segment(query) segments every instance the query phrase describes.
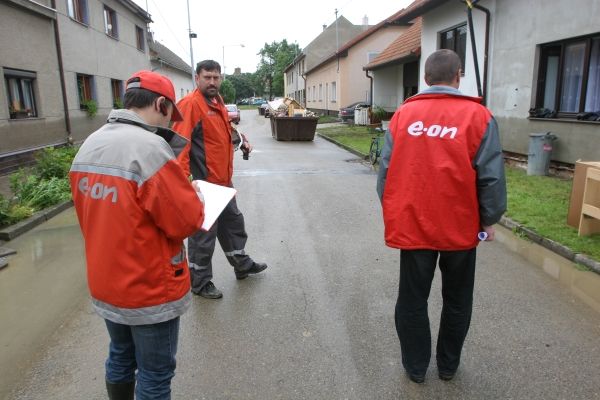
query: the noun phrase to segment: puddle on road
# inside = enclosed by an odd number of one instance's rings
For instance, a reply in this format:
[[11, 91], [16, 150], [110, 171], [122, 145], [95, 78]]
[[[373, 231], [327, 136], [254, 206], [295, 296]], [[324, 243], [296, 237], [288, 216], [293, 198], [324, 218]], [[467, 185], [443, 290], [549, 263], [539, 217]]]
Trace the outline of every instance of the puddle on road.
[[576, 296], [595, 310], [600, 313], [600, 275], [592, 271], [582, 271], [577, 269], [576, 264], [541, 246], [523, 239], [518, 238], [509, 230], [503, 227], [496, 225], [497, 240], [535, 265], [539, 267], [549, 275], [560, 282], [560, 284], [566, 287]]

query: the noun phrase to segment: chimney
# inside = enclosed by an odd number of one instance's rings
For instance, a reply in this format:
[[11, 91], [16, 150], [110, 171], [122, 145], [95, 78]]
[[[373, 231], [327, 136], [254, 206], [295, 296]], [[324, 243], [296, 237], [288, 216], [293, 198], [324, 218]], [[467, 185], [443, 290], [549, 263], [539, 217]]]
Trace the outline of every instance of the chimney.
[[363, 30], [367, 30], [369, 27], [368, 19], [367, 15], [364, 15], [362, 22], [363, 28]]
[[327, 27], [327, 26], [328, 25], [324, 24], [321, 26], [323, 27], [323, 31], [325, 31]]

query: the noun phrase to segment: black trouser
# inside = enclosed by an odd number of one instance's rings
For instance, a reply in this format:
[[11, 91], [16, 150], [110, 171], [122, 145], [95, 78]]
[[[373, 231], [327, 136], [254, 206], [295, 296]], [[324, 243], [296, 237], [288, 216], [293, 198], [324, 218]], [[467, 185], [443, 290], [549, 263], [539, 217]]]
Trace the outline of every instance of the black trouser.
[[252, 266], [253, 260], [246, 254], [244, 249], [247, 239], [245, 228], [243, 215], [237, 207], [235, 196], [228, 204], [209, 231], [198, 231], [188, 239], [188, 250], [192, 289], [196, 294], [205, 285], [212, 280], [213, 275], [212, 270], [212, 259], [217, 238], [230, 264], [237, 271], [242, 271], [246, 270]]
[[400, 340], [403, 366], [410, 375], [425, 375], [431, 356], [431, 337], [428, 313], [428, 299], [434, 274], [439, 255], [439, 265], [442, 275], [442, 289], [443, 305], [436, 349], [436, 359], [439, 371], [446, 373], [453, 373], [458, 369], [462, 347], [469, 328], [471, 318], [476, 256], [476, 248], [463, 251], [407, 250], [401, 250], [399, 292], [395, 312], [396, 329]]

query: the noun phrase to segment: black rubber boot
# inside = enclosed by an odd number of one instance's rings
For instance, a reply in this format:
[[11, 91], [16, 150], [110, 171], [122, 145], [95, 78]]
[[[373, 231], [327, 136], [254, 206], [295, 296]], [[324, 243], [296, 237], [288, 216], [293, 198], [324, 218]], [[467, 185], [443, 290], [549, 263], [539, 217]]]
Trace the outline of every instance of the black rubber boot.
[[134, 400], [135, 381], [126, 383], [118, 383], [114, 384], [106, 381], [106, 386], [109, 400]]

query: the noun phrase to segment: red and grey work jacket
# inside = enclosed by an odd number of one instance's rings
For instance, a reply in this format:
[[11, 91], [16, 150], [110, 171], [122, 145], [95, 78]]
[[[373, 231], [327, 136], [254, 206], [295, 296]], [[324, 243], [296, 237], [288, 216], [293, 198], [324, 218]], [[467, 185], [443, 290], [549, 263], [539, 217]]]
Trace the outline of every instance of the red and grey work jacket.
[[478, 242], [477, 235], [482, 226], [490, 226], [498, 221], [506, 208], [506, 192], [502, 151], [496, 123], [489, 110], [480, 104], [480, 99], [462, 95], [457, 89], [441, 86], [434, 86], [410, 98], [396, 111], [386, 134], [378, 178], [378, 192], [382, 202], [386, 244], [391, 247], [405, 249], [464, 250], [475, 247]]
[[108, 123], [87, 138], [76, 155], [69, 174], [74, 203], [85, 242], [88, 284], [95, 309], [99, 315], [114, 322], [130, 325], [152, 324], [170, 320], [182, 314], [190, 304], [190, 280], [183, 239], [200, 229], [204, 216], [204, 208], [167, 142], [186, 141], [170, 130], [148, 126], [136, 113], [126, 110], [114, 110], [109, 116]]
[[231, 127], [227, 111], [219, 95], [216, 102], [206, 99], [200, 91], [196, 89], [178, 102], [177, 106], [183, 116], [184, 120], [173, 124], [173, 130], [189, 140], [189, 144], [180, 154], [178, 158], [186, 173], [192, 175], [194, 179], [199, 179], [223, 186], [231, 186], [233, 171], [233, 154], [234, 150], [231, 138]]

